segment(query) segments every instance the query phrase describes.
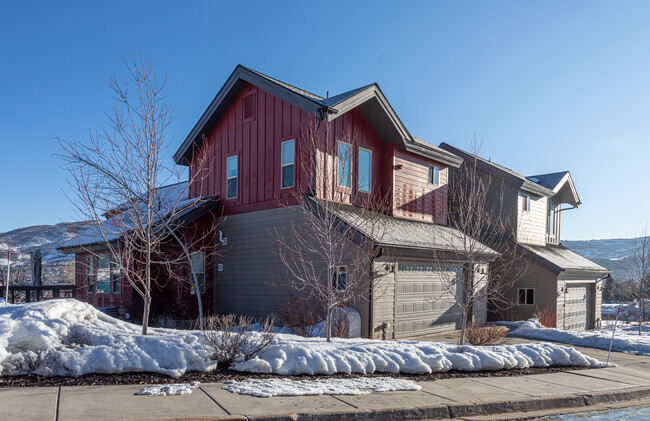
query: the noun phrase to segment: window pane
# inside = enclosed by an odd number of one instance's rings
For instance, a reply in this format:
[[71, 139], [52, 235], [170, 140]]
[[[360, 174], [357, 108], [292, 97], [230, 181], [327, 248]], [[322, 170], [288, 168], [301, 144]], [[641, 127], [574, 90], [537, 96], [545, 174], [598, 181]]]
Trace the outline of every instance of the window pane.
[[94, 257], [92, 256], [87, 256], [86, 259], [86, 279], [89, 293], [94, 293]]
[[282, 188], [293, 187], [294, 185], [294, 165], [288, 165], [282, 167]]
[[227, 178], [236, 177], [237, 177], [237, 156], [234, 156], [227, 158]]
[[534, 289], [528, 289], [527, 291], [526, 304], [530, 305], [534, 304]]
[[338, 185], [345, 187], [351, 187], [350, 169], [351, 161], [351, 145], [339, 142], [338, 147]]
[[519, 297], [518, 298], [518, 303], [521, 304], [525, 304], [526, 302], [526, 290], [524, 289], [519, 289], [518, 292]]
[[235, 198], [237, 195], [237, 178], [232, 178], [227, 181], [227, 198]]
[[281, 160], [281, 164], [284, 165], [293, 164], [294, 162], [294, 141], [289, 141], [282, 143]]
[[371, 184], [371, 152], [363, 149], [359, 149], [358, 178], [358, 190], [365, 192], [369, 192]]
[[111, 260], [111, 277], [112, 291], [117, 294], [121, 293], [121, 281], [120, 270], [118, 266], [118, 260], [117, 256], [113, 256]]
[[97, 275], [97, 293], [110, 293], [110, 273], [109, 260], [108, 255], [104, 254], [98, 256]]
[[336, 289], [339, 290], [345, 290], [347, 285], [347, 268], [345, 267], [339, 267], [337, 270]]
[[434, 167], [434, 174], [433, 184], [435, 185], [439, 185], [439, 174], [440, 170], [439, 167]]

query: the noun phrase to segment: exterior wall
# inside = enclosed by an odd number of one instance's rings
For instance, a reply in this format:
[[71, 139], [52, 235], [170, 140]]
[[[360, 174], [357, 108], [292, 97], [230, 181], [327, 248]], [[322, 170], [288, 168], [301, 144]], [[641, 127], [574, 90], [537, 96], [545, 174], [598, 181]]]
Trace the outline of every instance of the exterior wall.
[[[393, 216], [427, 222], [433, 222], [443, 225], [447, 224], [448, 189], [449, 171], [447, 165], [422, 157], [396, 149], [393, 156], [394, 180]], [[430, 164], [440, 168], [439, 177], [439, 185], [430, 184], [428, 178]]]
[[377, 339], [382, 339], [385, 329], [386, 339], [390, 339], [394, 337], [395, 308], [395, 263], [383, 256], [375, 260], [374, 269], [376, 274], [380, 277], [373, 287], [372, 298], [372, 308], [371, 337]]
[[533, 317], [534, 313], [539, 309], [540, 310], [547, 308], [552, 312], [558, 312], [558, 285], [557, 276], [551, 272], [533, 262], [529, 262], [529, 266], [526, 274], [516, 281], [513, 286], [507, 294], [506, 298], [514, 303], [518, 303], [518, 289], [523, 288], [531, 288], [535, 289], [533, 305], [523, 305], [515, 304], [508, 312], [512, 320], [525, 320]]
[[[88, 303], [96, 307], [110, 307], [114, 306], [118, 307], [118, 314], [123, 317], [128, 312], [132, 302], [133, 293], [133, 289], [130, 283], [124, 279], [121, 280], [121, 293], [117, 294], [112, 292], [112, 284], [110, 293], [99, 293], [95, 292], [91, 293], [88, 292], [88, 286], [86, 276], [86, 257], [92, 255], [89, 253], [77, 253], [75, 256], [75, 271], [76, 299], [80, 301]], [[96, 275], [95, 278], [95, 286], [94, 291], [96, 291]], [[95, 266], [97, 259], [95, 256]]]
[[[301, 224], [300, 207], [284, 207], [274, 209], [229, 216], [221, 229], [228, 242], [228, 249], [224, 256], [223, 272], [215, 272], [215, 293], [214, 312], [224, 314], [230, 313], [243, 314], [261, 317], [271, 314], [279, 315], [281, 299], [286, 298], [289, 292], [284, 281], [287, 276], [286, 269], [279, 259], [277, 252], [277, 233], [291, 234], [293, 224]], [[368, 336], [369, 328], [369, 305], [367, 300], [362, 299], [354, 305], [360, 313], [362, 337]]]
[[525, 193], [519, 192], [518, 199], [518, 216], [517, 241], [527, 244], [542, 245], [546, 245], [546, 226], [548, 207], [548, 202], [546, 197], [531, 196], [530, 211], [523, 211]]

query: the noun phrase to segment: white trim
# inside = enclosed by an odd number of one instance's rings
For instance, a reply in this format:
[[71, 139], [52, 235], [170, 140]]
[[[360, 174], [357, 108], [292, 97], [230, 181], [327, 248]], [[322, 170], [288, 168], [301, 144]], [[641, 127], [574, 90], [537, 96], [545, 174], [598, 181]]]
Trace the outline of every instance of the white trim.
[[[366, 193], [368, 194], [372, 192], [372, 150], [359, 146], [358, 158], [357, 167], [357, 190], [362, 193]], [[360, 170], [359, 172], [361, 152], [362, 151], [368, 152], [370, 156], [369, 158], [368, 173], [368, 191], [359, 189], [360, 179]]]
[[[336, 152], [337, 156], [336, 164], [337, 172], [337, 186], [343, 188], [348, 189], [352, 189], [352, 157], [353, 151], [352, 144], [338, 139], [337, 144], [337, 148]], [[348, 169], [348, 185], [343, 185], [339, 183], [341, 177], [339, 173], [340, 165], [340, 157], [339, 152], [340, 148], [338, 147], [342, 144], [349, 146], [350, 153], [348, 157], [349, 164]]]
[[[226, 199], [236, 199], [238, 195], [238, 190], [239, 186], [238, 179], [238, 154], [233, 155], [229, 156], [226, 159]], [[229, 194], [228, 182], [232, 179], [237, 179], [237, 185], [235, 191], [235, 196], [230, 197]], [[235, 176], [233, 177], [229, 177], [228, 174], [228, 165], [231, 158], [235, 158]]]
[[[280, 172], [281, 172], [280, 177], [280, 189], [286, 189], [290, 188], [295, 187], [295, 139], [291, 139], [281, 142], [280, 159], [281, 163]], [[292, 162], [289, 164], [282, 164], [283, 154], [283, 148], [284, 144], [291, 142], [293, 143], [292, 152]], [[283, 184], [283, 174], [284, 174], [283, 170], [285, 166], [289, 166], [293, 166], [293, 174], [292, 185], [284, 187]]]

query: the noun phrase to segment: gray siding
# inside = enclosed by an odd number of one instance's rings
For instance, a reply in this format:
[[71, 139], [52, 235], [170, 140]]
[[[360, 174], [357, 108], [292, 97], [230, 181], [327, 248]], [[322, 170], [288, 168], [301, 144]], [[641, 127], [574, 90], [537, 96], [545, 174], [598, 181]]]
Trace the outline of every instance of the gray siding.
[[546, 227], [548, 208], [548, 199], [544, 197], [529, 196], [531, 197], [530, 211], [523, 211], [525, 193], [520, 192], [518, 196], [518, 214], [517, 237], [517, 241], [527, 244], [542, 245], [546, 245]]
[[[515, 281], [513, 286], [507, 294], [507, 299], [515, 304], [509, 311], [511, 320], [526, 320], [533, 317], [535, 312], [546, 308], [553, 312], [557, 312], [557, 276], [551, 272], [540, 266], [535, 263], [530, 262], [525, 274]], [[534, 288], [534, 305], [518, 305], [518, 288]]]
[[389, 339], [393, 338], [395, 311], [395, 275], [394, 268], [396, 265], [392, 260], [385, 257], [381, 257], [375, 260], [375, 271], [378, 277], [373, 288], [372, 313], [372, 338], [382, 339], [383, 329], [384, 322], [389, 324], [386, 330], [386, 338]]

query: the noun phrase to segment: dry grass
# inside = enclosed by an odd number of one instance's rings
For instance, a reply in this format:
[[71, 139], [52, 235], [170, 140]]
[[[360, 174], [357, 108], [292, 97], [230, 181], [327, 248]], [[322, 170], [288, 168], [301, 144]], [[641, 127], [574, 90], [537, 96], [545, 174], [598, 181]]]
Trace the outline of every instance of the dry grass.
[[234, 361], [251, 359], [264, 350], [273, 342], [274, 336], [273, 330], [274, 326], [274, 318], [268, 317], [260, 323], [259, 329], [253, 329], [253, 317], [230, 314], [205, 317], [202, 331], [205, 347], [211, 354], [211, 359], [229, 366]]
[[471, 345], [480, 346], [493, 346], [505, 344], [505, 337], [509, 331], [505, 328], [500, 326], [492, 325], [481, 326], [479, 323], [468, 323], [465, 334], [465, 341]]
[[556, 313], [548, 307], [541, 309], [537, 308], [535, 314], [534, 312], [533, 317], [538, 319], [541, 324], [545, 327], [550, 328], [556, 328], [557, 317]]

